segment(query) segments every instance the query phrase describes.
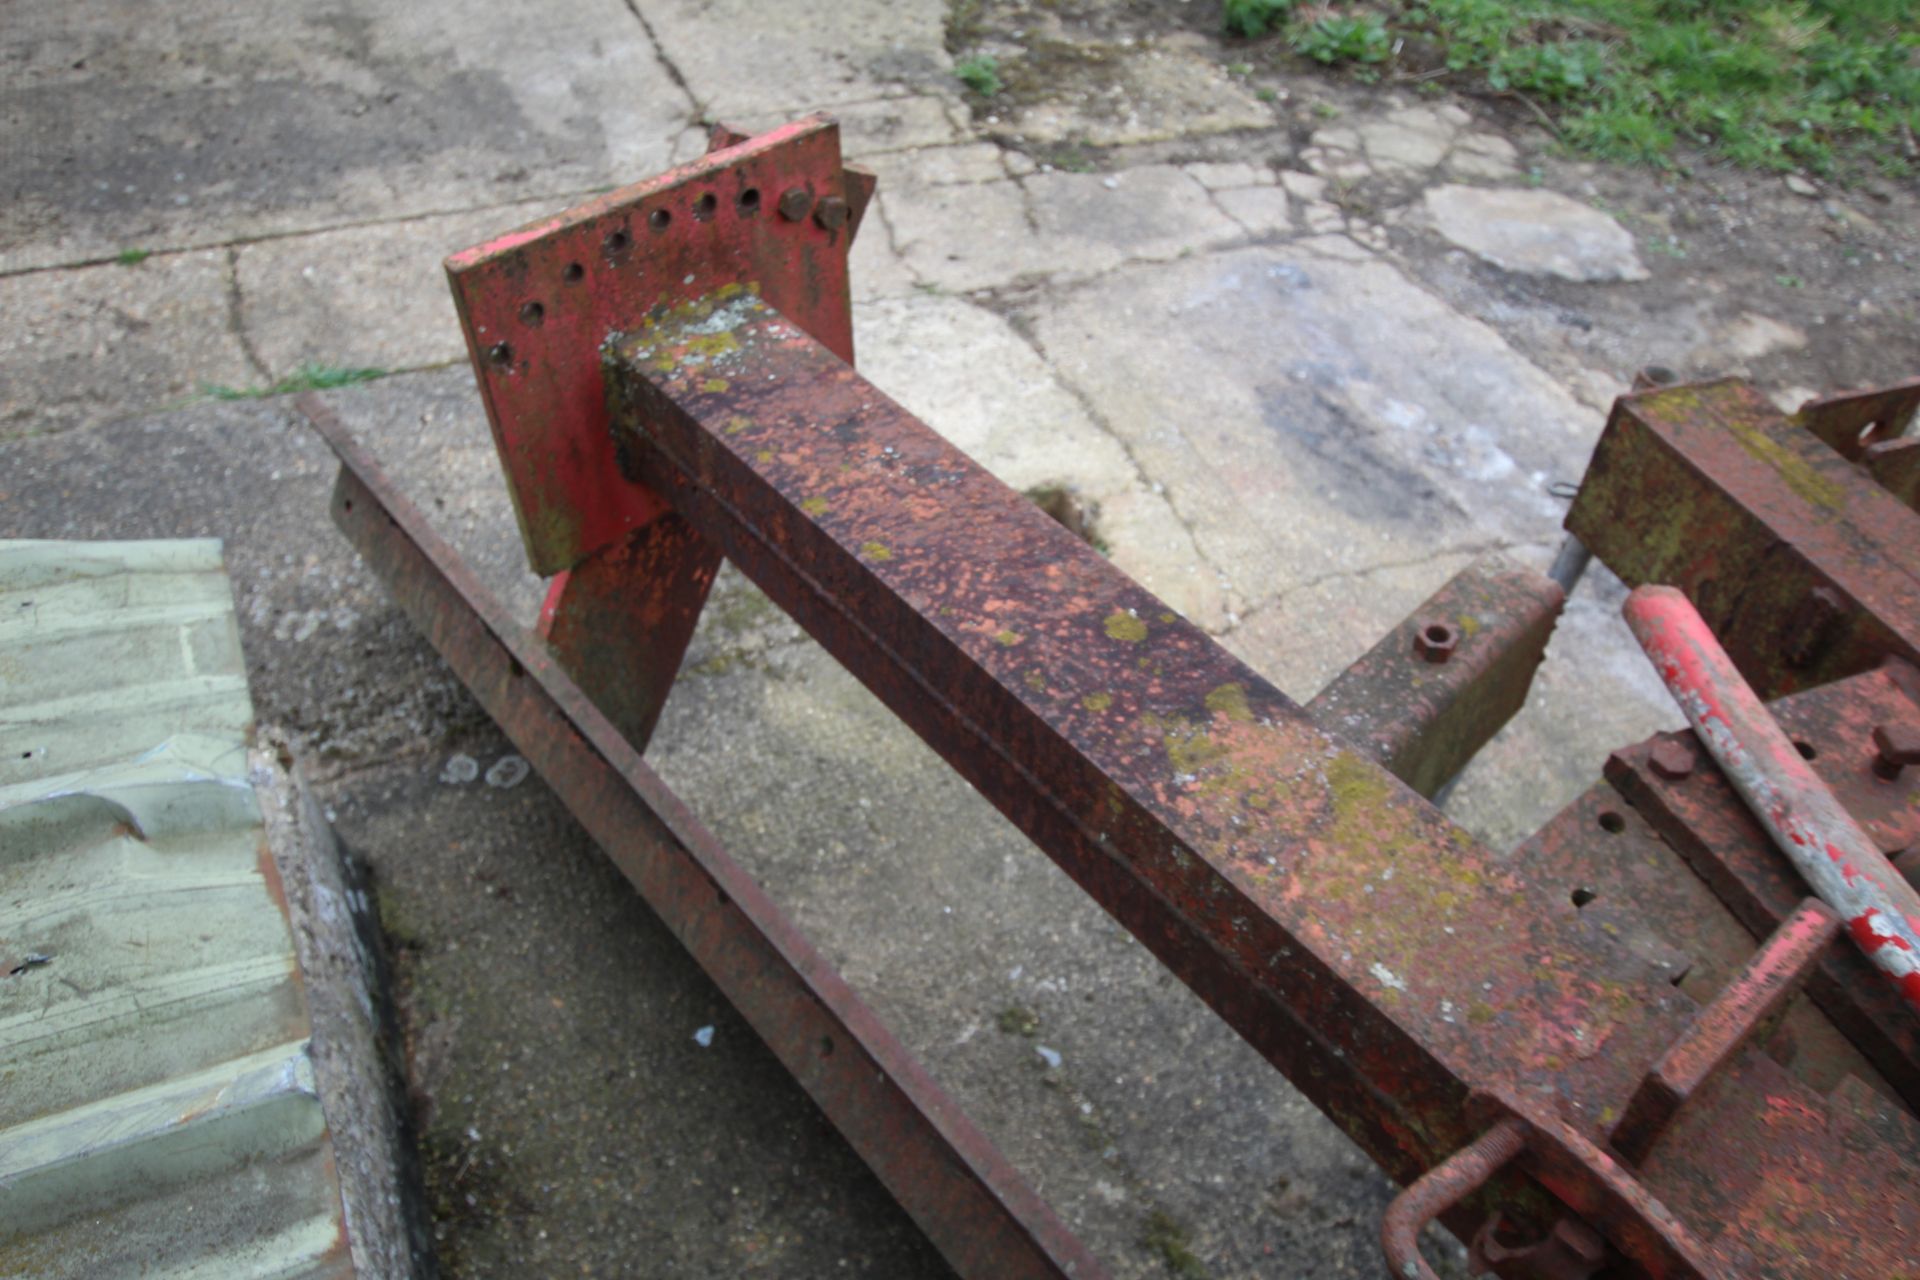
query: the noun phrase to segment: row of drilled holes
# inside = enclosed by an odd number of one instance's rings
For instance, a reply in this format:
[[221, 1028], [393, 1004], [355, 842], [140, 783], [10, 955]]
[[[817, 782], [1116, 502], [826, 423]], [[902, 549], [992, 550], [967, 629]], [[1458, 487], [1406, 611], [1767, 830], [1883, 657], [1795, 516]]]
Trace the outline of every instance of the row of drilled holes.
[[[624, 227], [608, 232], [602, 243], [603, 254], [611, 261], [631, 249], [631, 235]], [[760, 212], [761, 198], [759, 189], [750, 187], [740, 193], [735, 202], [736, 212], [743, 217], [750, 217]], [[696, 221], [710, 221], [717, 209], [719, 199], [711, 192], [705, 192], [692, 203], [691, 212]], [[529, 327], [538, 328], [544, 323], [545, 305], [537, 300], [529, 300], [519, 310], [519, 319]], [[489, 359], [496, 368], [509, 369], [515, 354], [510, 344], [503, 341], [489, 347]], [[672, 224], [672, 211], [665, 208], [656, 208], [647, 215], [647, 224], [654, 233], [664, 233]], [[576, 285], [585, 278], [586, 268], [579, 262], [571, 262], [562, 270], [562, 282]]]

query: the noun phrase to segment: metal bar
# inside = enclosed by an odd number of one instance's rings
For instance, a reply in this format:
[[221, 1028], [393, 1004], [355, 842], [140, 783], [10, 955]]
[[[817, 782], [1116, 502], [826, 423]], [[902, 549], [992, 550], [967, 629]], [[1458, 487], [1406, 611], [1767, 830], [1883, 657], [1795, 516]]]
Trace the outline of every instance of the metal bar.
[[1686, 596], [1674, 588], [1642, 586], [1631, 593], [1625, 611], [1629, 623], [1700, 738], [1757, 817], [1815, 890], [1845, 921], [1849, 934], [1873, 963], [1896, 982], [1909, 1004], [1920, 1010], [1920, 895], [1900, 876], [1805, 761], [1740, 675]]
[[1564, 603], [1564, 592], [1551, 580], [1498, 556], [1475, 562], [1452, 579], [1314, 698], [1306, 710], [1321, 726], [1370, 751], [1389, 771], [1423, 796], [1433, 797], [1521, 707]]
[[333, 503], [334, 519], [471, 691], [951, 1263], [964, 1276], [1099, 1277], [1105, 1272], [1022, 1178], [746, 873], [734, 862], [536, 641], [519, 628], [329, 412], [312, 397], [300, 402], [343, 464]]
[[1611, 1138], [1611, 1145], [1631, 1163], [1640, 1164], [1675, 1116], [1697, 1091], [1781, 1013], [1842, 927], [1838, 916], [1818, 898], [1807, 898], [1697, 1018], [1684, 1037], [1667, 1050], [1643, 1080]]
[[[1465, 1105], [1470, 1090], [1497, 1085], [1524, 1116], [1616, 1114], [1647, 1066], [1683, 1027], [1691, 1003], [1623, 957], [1594, 953], [1561, 896], [1526, 883], [1375, 764], [1318, 729], [1294, 703], [755, 299], [713, 298], [609, 344], [606, 372], [616, 431], [634, 479], [667, 494], [695, 526], [1395, 1175], [1408, 1182], [1471, 1137]], [[1629, 1217], [1648, 1196], [1606, 1197], [1597, 1186], [1590, 1196], [1616, 1218], [1600, 1220], [1661, 1275], [1705, 1274], [1694, 1245]], [[1544, 1230], [1558, 1214], [1520, 1181], [1502, 1181], [1501, 1201]]]
[[1423, 1175], [1391, 1202], [1382, 1219], [1381, 1239], [1390, 1275], [1397, 1280], [1439, 1280], [1420, 1252], [1418, 1236], [1427, 1224], [1470, 1196], [1525, 1149], [1527, 1128], [1520, 1120], [1510, 1117], [1497, 1123], [1478, 1139]]

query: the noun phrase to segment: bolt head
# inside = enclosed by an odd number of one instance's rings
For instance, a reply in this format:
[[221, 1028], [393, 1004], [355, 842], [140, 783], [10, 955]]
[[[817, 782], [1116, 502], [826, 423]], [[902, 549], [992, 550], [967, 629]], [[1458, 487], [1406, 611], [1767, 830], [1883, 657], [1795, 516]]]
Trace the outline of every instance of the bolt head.
[[777, 207], [781, 216], [789, 221], [800, 221], [807, 217], [813, 206], [813, 198], [805, 188], [795, 187], [787, 190], [780, 196]]
[[1649, 766], [1656, 775], [1670, 781], [1684, 780], [1691, 775], [1697, 764], [1697, 751], [1690, 743], [1679, 739], [1664, 739], [1656, 744], [1649, 755]]
[[1456, 628], [1446, 622], [1435, 620], [1424, 620], [1417, 625], [1414, 638], [1414, 648], [1416, 653], [1430, 663], [1438, 664], [1447, 662], [1458, 646], [1459, 634]]
[[828, 231], [836, 231], [847, 223], [849, 216], [849, 209], [845, 200], [835, 196], [828, 196], [819, 201], [814, 210], [814, 219], [819, 226]]

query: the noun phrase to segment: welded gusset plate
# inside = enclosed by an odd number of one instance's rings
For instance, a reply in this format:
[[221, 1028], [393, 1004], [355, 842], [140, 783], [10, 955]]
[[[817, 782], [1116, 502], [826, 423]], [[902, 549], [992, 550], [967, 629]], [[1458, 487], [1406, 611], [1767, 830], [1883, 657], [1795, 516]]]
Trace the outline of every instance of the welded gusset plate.
[[849, 179], [842, 166], [837, 123], [820, 115], [724, 148], [652, 180], [621, 189], [447, 259], [446, 268], [532, 567], [543, 576], [561, 572], [643, 524], [664, 508], [656, 496], [618, 479], [609, 442], [599, 352], [609, 335], [637, 326], [647, 314], [728, 286], [750, 286], [842, 360], [853, 360], [846, 255], [871, 180]]
[[1889, 654], [1920, 661], [1920, 518], [1743, 382], [1728, 381], [1644, 392], [1618, 400], [1566, 522], [1569, 530], [1629, 584], [1664, 583], [1685, 590], [1756, 691], [1766, 699], [1863, 671]]
[[[1607, 765], [1607, 777], [1641, 817], [1681, 854], [1755, 939], [1767, 936], [1809, 892], [1799, 873], [1775, 847], [1723, 775], [1694, 744], [1691, 733], [1673, 737], [1698, 763], [1682, 777], [1654, 767], [1658, 740], [1616, 752]], [[1877, 723], [1920, 730], [1920, 713], [1888, 671], [1872, 671], [1842, 683], [1780, 700], [1770, 709], [1836, 796], [1883, 850], [1893, 854], [1920, 841], [1920, 768], [1909, 767], [1891, 781], [1877, 775], [1872, 730]], [[1810, 997], [1909, 1104], [1920, 1108], [1920, 1021], [1855, 949], [1844, 943], [1830, 948], [1806, 988]]]
[[1368, 750], [1397, 777], [1424, 796], [1434, 796], [1521, 707], [1564, 603], [1564, 592], [1553, 580], [1495, 555], [1476, 562], [1457, 575], [1316, 696], [1306, 709], [1322, 727]]
[[1806, 402], [1793, 417], [1797, 423], [1849, 460], [1858, 461], [1869, 447], [1896, 439], [1908, 428], [1920, 403], [1920, 379], [1913, 379], [1886, 387], [1819, 398]]

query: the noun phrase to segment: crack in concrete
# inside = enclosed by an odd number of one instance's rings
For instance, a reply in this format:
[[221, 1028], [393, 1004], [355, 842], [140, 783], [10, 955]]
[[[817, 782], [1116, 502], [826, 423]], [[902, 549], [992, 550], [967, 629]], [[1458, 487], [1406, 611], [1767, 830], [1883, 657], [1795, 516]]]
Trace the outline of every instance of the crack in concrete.
[[[164, 258], [287, 241], [345, 231], [391, 226], [402, 226], [432, 219], [484, 213], [536, 202], [572, 205], [616, 188], [610, 184], [585, 188], [518, 196], [504, 201], [451, 208], [438, 208], [397, 215], [350, 220], [288, 230], [263, 232], [203, 243], [188, 243], [151, 249], [142, 263]], [[0, 280], [31, 275], [120, 265], [117, 253], [99, 257], [81, 258], [37, 266], [0, 270]]]
[[625, 0], [625, 6], [640, 26], [652, 47], [656, 59], [672, 81], [687, 98], [690, 109], [690, 119], [696, 122], [707, 122], [706, 107], [695, 92], [687, 78], [666, 51], [651, 23], [641, 11], [637, 0]]
[[1488, 542], [1436, 548], [1414, 558], [1379, 562], [1361, 567], [1333, 570], [1313, 576], [1280, 589], [1271, 598], [1250, 606], [1240, 620], [1241, 626], [1257, 615], [1281, 606], [1294, 594], [1347, 578], [1365, 578], [1393, 570], [1418, 568], [1447, 558], [1465, 556], [1476, 557], [1522, 550], [1548, 550], [1555, 545], [1553, 541], [1496, 539]]
[[244, 320], [244, 299], [239, 279], [239, 254], [237, 248], [229, 246], [225, 253], [225, 278], [228, 327], [248, 364], [267, 386], [273, 382], [272, 373], [258, 352], [247, 332]]

